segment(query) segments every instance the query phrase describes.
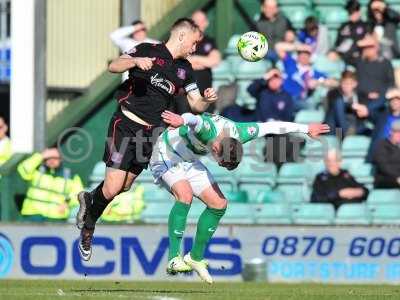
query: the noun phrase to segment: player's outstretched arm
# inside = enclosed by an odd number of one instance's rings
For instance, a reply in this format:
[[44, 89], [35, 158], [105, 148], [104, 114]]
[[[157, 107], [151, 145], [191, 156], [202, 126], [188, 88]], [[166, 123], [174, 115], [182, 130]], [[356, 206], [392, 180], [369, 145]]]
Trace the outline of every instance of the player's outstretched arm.
[[161, 114], [164, 122], [172, 127], [176, 128], [181, 126], [183, 125], [187, 125], [192, 127], [196, 127], [198, 125], [202, 122], [202, 120], [200, 116], [189, 113], [185, 113], [181, 115], [176, 114], [167, 110]]
[[109, 65], [108, 70], [112, 73], [122, 73], [132, 68], [137, 67], [141, 69], [146, 71], [151, 69], [153, 62], [156, 58], [142, 57], [131, 57], [130, 55], [124, 54], [119, 57], [113, 60]]
[[309, 124], [309, 125], [290, 122], [272, 121], [271, 122], [257, 123], [259, 127], [258, 138], [269, 134], [273, 134], [280, 135], [278, 134], [297, 133], [301, 133], [308, 134], [310, 137], [315, 138], [322, 134], [328, 133], [331, 130], [327, 124], [313, 123]]
[[193, 111], [199, 113], [203, 112], [208, 108], [209, 104], [214, 103], [218, 99], [216, 91], [212, 88], [209, 88], [204, 91], [204, 96], [203, 98], [198, 89], [188, 92], [187, 97], [190, 106]]

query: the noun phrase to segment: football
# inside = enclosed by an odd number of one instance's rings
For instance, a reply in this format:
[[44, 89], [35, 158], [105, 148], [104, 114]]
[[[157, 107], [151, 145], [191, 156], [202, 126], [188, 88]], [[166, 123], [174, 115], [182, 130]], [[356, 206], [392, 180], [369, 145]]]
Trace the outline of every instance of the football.
[[263, 34], [254, 31], [250, 31], [243, 34], [238, 41], [237, 46], [238, 52], [243, 59], [247, 61], [253, 62], [258, 61], [264, 58], [267, 53], [268, 49], [268, 43], [266, 38]]

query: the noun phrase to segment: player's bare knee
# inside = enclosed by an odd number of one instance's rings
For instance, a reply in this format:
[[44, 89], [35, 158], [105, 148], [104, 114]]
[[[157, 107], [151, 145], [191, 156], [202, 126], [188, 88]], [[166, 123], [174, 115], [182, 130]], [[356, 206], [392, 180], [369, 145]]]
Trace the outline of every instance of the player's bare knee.
[[181, 202], [188, 204], [192, 204], [193, 194], [191, 191], [186, 190], [184, 191], [173, 191], [173, 193], [176, 199]]
[[214, 207], [212, 208], [219, 209], [226, 209], [227, 207], [227, 203], [228, 203], [226, 199], [224, 198], [220, 198], [214, 203]]

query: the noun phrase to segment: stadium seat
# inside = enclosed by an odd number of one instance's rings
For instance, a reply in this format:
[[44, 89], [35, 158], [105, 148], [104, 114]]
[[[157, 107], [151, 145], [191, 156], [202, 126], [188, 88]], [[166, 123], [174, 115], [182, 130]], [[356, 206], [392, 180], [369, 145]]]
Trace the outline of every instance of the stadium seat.
[[212, 69], [213, 77], [213, 87], [217, 90], [219, 86], [228, 84], [234, 81], [234, 77], [231, 71], [231, 67], [229, 62], [227, 60], [223, 60], [218, 66], [218, 67]]
[[225, 54], [228, 55], [237, 55], [237, 44], [241, 36], [242, 35], [236, 34], [229, 39], [227, 47], [225, 50]]
[[196, 199], [192, 203], [188, 214], [187, 221], [190, 224], [197, 224], [199, 217], [206, 207], [206, 205], [202, 202], [201, 201]]
[[360, 165], [364, 164], [365, 162], [365, 158], [363, 157], [342, 157], [342, 168], [348, 169], [355, 168]]
[[232, 74], [236, 74], [238, 67], [243, 60], [240, 56], [236, 55], [230, 55], [232, 56], [228, 56], [225, 60], [229, 63]]
[[221, 220], [221, 223], [226, 224], [250, 224], [254, 223], [254, 219], [253, 217], [254, 213], [251, 205], [244, 203], [228, 203], [228, 206], [224, 216]]
[[145, 208], [141, 215], [141, 220], [142, 220], [147, 223], [167, 223], [168, 219], [169, 213], [174, 204], [173, 200], [169, 202], [161, 203], [147, 203]]
[[97, 162], [94, 167], [92, 172], [89, 177], [90, 184], [94, 184], [96, 185], [102, 181], [104, 180], [106, 167], [104, 162], [100, 161], [101, 162]]
[[345, 68], [345, 63], [341, 60], [333, 61], [327, 58], [327, 56], [323, 55], [319, 55], [313, 60], [313, 65], [315, 69], [328, 75], [328, 77], [333, 78], [340, 79], [341, 75]]
[[257, 190], [256, 192], [256, 196], [253, 198], [248, 200], [250, 201], [248, 202], [261, 204], [262, 203], [270, 203], [274, 202], [275, 203], [280, 202], [284, 202], [285, 200], [285, 196], [283, 192], [279, 190]]
[[325, 170], [325, 166], [324, 162], [322, 158], [319, 158], [315, 160], [306, 160], [305, 163], [307, 164], [309, 171], [309, 181], [311, 184], [314, 180], [316, 176], [316, 175]]
[[346, 3], [346, 0], [312, 0], [312, 3], [316, 6], [339, 6], [344, 7]]
[[400, 203], [398, 204], [382, 204], [371, 206], [369, 206], [369, 207], [371, 211], [372, 219], [372, 223], [378, 225], [394, 224], [399, 225], [400, 223]]
[[286, 184], [296, 184], [300, 185], [304, 184], [308, 181], [309, 177], [310, 176], [308, 166], [304, 163], [290, 162], [282, 165], [279, 171], [277, 182], [279, 185]]
[[312, 3], [312, 1], [308, 0], [279, 0], [278, 2], [280, 7], [286, 6], [295, 7], [300, 6], [311, 7]]
[[225, 192], [224, 194], [229, 203], [247, 203], [248, 201], [248, 196], [247, 191], [246, 191], [238, 190], [240, 191], [235, 191]]
[[356, 165], [352, 165], [349, 169], [350, 174], [355, 177], [356, 180], [361, 183], [367, 185], [367, 187], [372, 187], [373, 181], [374, 183], [373, 170], [373, 166], [369, 163], [361, 163], [363, 164]]
[[256, 160], [264, 161], [264, 156], [263, 152], [266, 144], [265, 139], [255, 139], [244, 144], [243, 147], [243, 155], [248, 157], [252, 157]]
[[238, 98], [243, 100], [241, 101], [244, 102], [250, 102], [250, 101], [255, 103], [257, 101], [248, 93], [247, 89], [249, 85], [250, 85], [252, 81], [250, 80], [239, 80], [237, 82], [239, 90], [238, 91]]
[[305, 7], [299, 6], [284, 6], [279, 9], [283, 12], [283, 13], [292, 23], [295, 28], [298, 29], [302, 28], [304, 25], [304, 21], [308, 16], [312, 15], [312, 11], [309, 9]]
[[319, 6], [315, 9], [319, 15], [319, 20], [320, 18], [321, 22], [327, 25], [329, 29], [338, 29], [342, 23], [348, 21], [348, 14], [346, 10], [342, 7], [330, 6]]
[[161, 202], [174, 201], [174, 197], [166, 190], [165, 189], [155, 186], [151, 189], [148, 189], [144, 191], [144, 199], [145, 203], [156, 202]]
[[254, 208], [255, 222], [258, 224], [290, 224], [292, 223], [290, 210], [290, 206], [286, 203], [268, 203], [259, 205]]
[[324, 119], [324, 112], [321, 110], [301, 110], [296, 114], [295, 121], [296, 123], [300, 123], [307, 124], [313, 122], [322, 122]]
[[294, 224], [317, 225], [329, 225], [334, 223], [335, 215], [335, 211], [333, 205], [326, 203], [328, 204], [305, 203], [299, 204], [301, 205], [296, 205], [292, 212], [292, 219]]
[[242, 61], [238, 66], [238, 67], [235, 71], [235, 77], [239, 80], [253, 80], [263, 78], [263, 75], [271, 68], [271, 64], [269, 61], [265, 60], [261, 60], [257, 62], [249, 62], [242, 60]]
[[345, 137], [344, 142], [343, 140], [342, 153], [343, 157], [365, 157], [367, 153], [370, 143], [371, 139], [369, 137], [365, 136], [358, 135], [352, 135], [354, 136], [349, 136]]
[[218, 165], [217, 163], [206, 158], [203, 162], [215, 179], [223, 192], [227, 192], [235, 190], [237, 183], [235, 178], [230, 171]]
[[397, 189], [375, 189], [371, 191], [370, 192], [367, 199], [367, 203], [368, 205], [389, 204], [396, 203], [400, 204], [400, 191]]
[[333, 149], [339, 149], [340, 145], [338, 140], [336, 136], [328, 135], [324, 135], [316, 139], [307, 138], [305, 144], [301, 154], [307, 158], [321, 158], [325, 155], [328, 150]]
[[362, 203], [355, 204], [344, 204], [340, 206], [337, 212], [336, 221], [335, 219], [335, 224], [342, 225], [367, 225], [371, 223], [371, 215], [369, 210], [366, 204]]
[[289, 184], [285, 185], [278, 185], [277, 190], [281, 192], [284, 196], [283, 200], [290, 203], [295, 203], [308, 202], [310, 197], [310, 193], [311, 193], [307, 185], [296, 185]]

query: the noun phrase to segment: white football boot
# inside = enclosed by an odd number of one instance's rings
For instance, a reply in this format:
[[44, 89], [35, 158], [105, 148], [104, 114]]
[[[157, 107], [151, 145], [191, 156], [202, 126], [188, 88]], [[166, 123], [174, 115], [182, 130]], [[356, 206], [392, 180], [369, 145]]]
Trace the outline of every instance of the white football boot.
[[202, 280], [209, 284], [213, 284], [213, 280], [211, 276], [208, 271], [208, 263], [206, 260], [196, 261], [191, 258], [190, 253], [189, 253], [184, 256], [183, 261], [195, 271], [199, 276]]
[[192, 268], [186, 264], [183, 260], [181, 256], [176, 256], [178, 257], [175, 257], [168, 262], [167, 268], [166, 270], [167, 274], [171, 275], [175, 275], [179, 273], [184, 273], [193, 271], [192, 270]]

